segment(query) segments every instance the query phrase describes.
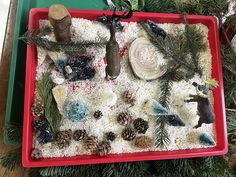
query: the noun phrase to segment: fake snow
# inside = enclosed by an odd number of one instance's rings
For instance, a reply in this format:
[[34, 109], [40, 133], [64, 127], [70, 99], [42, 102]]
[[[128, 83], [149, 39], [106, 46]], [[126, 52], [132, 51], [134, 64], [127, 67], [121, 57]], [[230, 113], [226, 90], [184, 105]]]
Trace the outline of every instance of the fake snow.
[[[170, 136], [171, 143], [167, 146], [167, 149], [161, 149], [153, 147], [145, 149], [140, 149], [135, 147], [132, 142], [122, 140], [121, 133], [125, 127], [118, 124], [116, 120], [119, 113], [127, 110], [133, 114], [134, 118], [143, 118], [149, 122], [149, 128], [145, 135], [151, 138], [155, 139], [155, 124], [156, 118], [145, 114], [143, 110], [143, 103], [148, 100], [155, 99], [158, 101], [161, 91], [159, 87], [159, 81], [146, 82], [135, 77], [132, 72], [128, 62], [128, 57], [127, 50], [121, 61], [121, 72], [118, 78], [113, 81], [105, 81], [105, 65], [103, 61], [105, 54], [105, 49], [93, 49], [87, 50], [88, 54], [92, 54], [95, 58], [93, 65], [96, 69], [97, 73], [93, 79], [89, 81], [65, 82], [61, 85], [67, 90], [66, 100], [62, 105], [58, 105], [60, 111], [64, 119], [60, 128], [62, 130], [69, 130], [86, 129], [89, 136], [96, 136], [99, 141], [103, 141], [105, 133], [111, 131], [119, 135], [111, 144], [111, 153], [128, 153], [144, 151], [160, 151], [186, 149], [199, 148], [208, 148], [200, 144], [198, 138], [200, 134], [205, 132], [210, 134], [215, 138], [214, 124], [204, 124], [198, 129], [193, 128], [197, 123], [199, 118], [197, 115], [197, 103], [184, 103], [184, 100], [188, 98], [189, 94], [195, 94], [195, 89], [192, 85], [192, 82], [203, 83], [203, 80], [211, 77], [211, 57], [210, 50], [208, 45], [208, 49], [200, 54], [200, 63], [203, 68], [203, 75], [201, 79], [197, 74], [194, 78], [188, 81], [174, 82], [170, 98], [170, 112], [178, 114], [187, 125], [184, 127], [175, 127], [167, 125], [167, 130]], [[84, 19], [77, 19], [73, 18], [71, 30], [73, 41], [94, 40], [98, 37], [109, 38], [109, 30], [104, 26], [97, 22], [91, 21]], [[86, 154], [90, 154], [84, 147], [83, 143], [72, 140], [71, 144], [68, 148], [60, 149], [53, 143], [40, 145], [36, 139], [34, 146], [42, 150], [42, 154], [44, 158], [51, 157], [72, 156]], [[117, 32], [116, 37], [119, 44], [120, 48], [129, 47], [134, 40], [139, 37], [145, 37], [146, 35], [139, 24], [134, 22], [127, 23], [123, 21], [124, 28], [124, 32]], [[71, 101], [76, 101], [78, 100], [88, 105], [89, 113], [83, 122], [73, 122], [67, 118], [66, 107]], [[55, 61], [59, 59], [66, 59], [65, 53], [48, 52], [42, 49], [38, 49], [38, 60], [42, 60], [47, 54]], [[132, 107], [124, 102], [122, 98], [122, 93], [128, 89], [136, 93], [137, 99], [136, 104]], [[180, 24], [157, 24], [168, 33], [174, 33], [179, 29], [184, 30], [184, 25]], [[48, 65], [44, 63], [37, 66], [37, 80], [41, 77], [42, 73], [47, 70]], [[208, 28], [200, 23], [196, 26], [201, 29], [208, 43]], [[103, 116], [100, 120], [96, 120], [92, 114], [97, 110], [102, 110]], [[62, 75], [53, 69], [52, 76], [53, 79], [62, 78]], [[159, 52], [153, 47], [145, 49], [150, 53], [155, 53], [155, 58]], [[47, 20], [40, 20], [41, 27], [50, 25]], [[112, 100], [104, 99], [104, 95], [114, 93]], [[163, 56], [160, 53], [159, 57]]]

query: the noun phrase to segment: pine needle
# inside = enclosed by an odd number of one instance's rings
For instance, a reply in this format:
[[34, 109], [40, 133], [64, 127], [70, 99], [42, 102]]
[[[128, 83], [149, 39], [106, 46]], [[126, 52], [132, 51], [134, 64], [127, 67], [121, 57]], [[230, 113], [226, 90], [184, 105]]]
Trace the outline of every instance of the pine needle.
[[20, 147], [16, 149], [7, 153], [2, 157], [0, 159], [0, 164], [5, 168], [10, 171], [13, 171], [18, 168], [23, 168], [21, 163], [21, 159], [22, 153], [21, 155], [22, 148]]
[[48, 71], [42, 75], [42, 79], [37, 81], [37, 87], [38, 93], [45, 107], [45, 115], [53, 129], [53, 130], [55, 134], [58, 130], [61, 124], [62, 117], [57, 107], [57, 105], [52, 93], [52, 88], [53, 90], [54, 85], [50, 77], [51, 73], [51, 71]]

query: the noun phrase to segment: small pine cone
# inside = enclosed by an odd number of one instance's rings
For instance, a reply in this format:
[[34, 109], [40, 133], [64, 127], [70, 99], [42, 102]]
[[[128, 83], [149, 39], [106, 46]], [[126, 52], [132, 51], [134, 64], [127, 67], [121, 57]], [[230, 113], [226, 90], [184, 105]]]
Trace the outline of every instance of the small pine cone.
[[111, 151], [111, 147], [110, 142], [106, 141], [103, 141], [99, 143], [98, 148], [98, 152], [100, 156], [105, 156]]
[[121, 125], [129, 125], [132, 121], [133, 118], [132, 115], [127, 112], [122, 112], [118, 115], [117, 122]]
[[94, 118], [97, 119], [101, 119], [103, 115], [103, 113], [99, 110], [98, 110], [94, 112]]
[[105, 135], [106, 139], [109, 141], [114, 141], [116, 138], [116, 134], [112, 132], [107, 132]]
[[136, 138], [135, 137], [134, 144], [135, 146], [139, 148], [145, 149], [146, 148], [152, 147], [153, 145], [153, 139], [150, 138], [146, 136], [140, 136]]
[[86, 142], [85, 142], [87, 150], [91, 151], [92, 152], [98, 151], [97, 150], [98, 146], [98, 142], [96, 138], [93, 136], [89, 136], [91, 137], [87, 137]]
[[137, 118], [139, 119], [136, 119], [133, 121], [134, 129], [139, 133], [145, 134], [148, 128], [149, 128], [148, 121], [143, 120], [142, 118]]
[[69, 128], [69, 130], [61, 131], [57, 133], [56, 138], [57, 139], [55, 139], [59, 148], [62, 149], [68, 147], [69, 147], [69, 146], [71, 142], [72, 138], [73, 134], [72, 136], [72, 132]]
[[123, 93], [123, 97], [125, 102], [130, 104], [133, 105], [135, 104], [136, 100], [136, 95], [130, 91], [128, 90]]
[[42, 153], [41, 150], [37, 149], [33, 149], [31, 153], [31, 158], [36, 159], [41, 158], [42, 157]]
[[73, 137], [75, 141], [78, 141], [85, 140], [87, 137], [88, 136], [86, 130], [84, 129], [82, 130], [77, 130], [73, 133]]
[[172, 79], [174, 81], [179, 82], [185, 78], [185, 73], [182, 71], [176, 71]]
[[122, 138], [125, 140], [130, 141], [134, 139], [135, 139], [136, 136], [135, 131], [134, 129], [130, 128], [125, 128], [122, 132]]
[[32, 122], [32, 126], [35, 131], [39, 131], [44, 123], [45, 123], [45, 120], [43, 119], [37, 119], [39, 120], [35, 120]]
[[35, 117], [39, 117], [43, 115], [44, 113], [44, 106], [40, 101], [36, 101], [32, 106], [31, 109], [32, 115]]

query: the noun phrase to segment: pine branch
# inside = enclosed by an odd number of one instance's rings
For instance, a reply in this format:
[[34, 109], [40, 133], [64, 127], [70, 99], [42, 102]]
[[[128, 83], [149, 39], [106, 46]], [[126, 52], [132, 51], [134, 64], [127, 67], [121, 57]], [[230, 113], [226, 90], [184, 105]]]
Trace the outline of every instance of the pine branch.
[[204, 40], [203, 31], [195, 26], [191, 25], [188, 24], [188, 20], [185, 18], [187, 18], [186, 16], [184, 17], [185, 21], [185, 34], [189, 48], [190, 53], [193, 64], [194, 64], [195, 70], [201, 77], [202, 73], [202, 68], [199, 63], [200, 56], [200, 52], [202, 52], [206, 50], [207, 48], [207, 44]]
[[146, 162], [136, 162], [132, 163], [125, 163], [105, 164], [95, 165], [77, 166], [57, 167], [51, 167], [39, 169], [39, 172], [41, 176], [46, 177], [56, 176], [57, 177], [86, 177], [115, 177], [150, 177], [150, 173], [148, 171], [148, 166]]
[[187, 14], [209, 15], [217, 16], [219, 19], [219, 17], [223, 17], [228, 11], [229, 2], [226, 0], [190, 0], [186, 1], [180, 0], [173, 0], [169, 1], [165, 0], [146, 0], [145, 3], [145, 11], [150, 12], [174, 13]]
[[168, 147], [166, 146], [170, 144], [169, 134], [167, 130], [166, 131], [167, 117], [169, 115], [164, 115], [162, 116], [158, 116], [156, 121], [155, 138], [155, 146], [161, 148], [161, 149], [166, 148]]
[[234, 112], [227, 112], [227, 119], [228, 135], [229, 143], [233, 145], [235, 145], [236, 141], [236, 113]]
[[0, 164], [5, 168], [10, 171], [13, 171], [18, 168], [23, 168], [21, 163], [21, 159], [22, 153], [21, 155], [22, 148], [20, 147], [16, 149], [7, 153], [2, 157], [0, 159]]
[[230, 170], [229, 170], [227, 162], [221, 157], [206, 157], [208, 158], [203, 158], [183, 159], [171, 160], [159, 161], [155, 161], [152, 166], [157, 175], [161, 177], [191, 177], [231, 177]]
[[85, 54], [87, 48], [91, 47], [102, 48], [106, 45], [107, 41], [106, 39], [101, 38], [95, 41], [90, 41], [76, 42], [56, 42], [48, 40], [45, 36], [45, 32], [46, 34], [48, 32], [48, 28], [46, 32], [45, 31], [44, 29], [38, 30], [27, 31], [24, 35], [23, 35], [19, 38], [28, 44], [33, 44], [44, 49], [51, 51], [60, 52], [60, 51], [65, 52], [77, 52], [78, 54], [78, 56]]
[[190, 61], [188, 56], [189, 52], [189, 47], [184, 32], [179, 31], [174, 35], [167, 34], [166, 38], [164, 39], [160, 37], [156, 37], [152, 31], [147, 27], [145, 23], [141, 23], [143, 29], [147, 32], [149, 39], [158, 50], [163, 54], [165, 59], [169, 61], [168, 62], [167, 64], [169, 68], [175, 71], [178, 69], [182, 69], [185, 72], [187, 79], [191, 79], [194, 76], [195, 72], [195, 67], [191, 59]]
[[6, 125], [5, 130], [6, 133], [8, 138], [9, 138], [9, 140], [20, 144], [22, 140], [22, 125], [19, 123], [10, 122], [10, 123]]
[[52, 93], [52, 88], [53, 90], [54, 85], [50, 77], [51, 73], [51, 71], [48, 71], [42, 75], [42, 79], [37, 82], [37, 87], [38, 93], [43, 102], [43, 103], [45, 107], [45, 115], [53, 129], [55, 134], [57, 132], [61, 124], [62, 117], [57, 107], [57, 105]]

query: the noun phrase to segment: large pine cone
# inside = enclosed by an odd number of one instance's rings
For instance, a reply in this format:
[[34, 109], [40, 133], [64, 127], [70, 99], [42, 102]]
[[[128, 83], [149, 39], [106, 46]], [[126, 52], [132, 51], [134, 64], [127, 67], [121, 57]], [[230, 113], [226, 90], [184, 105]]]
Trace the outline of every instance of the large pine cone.
[[78, 141], [85, 140], [87, 137], [88, 136], [86, 130], [84, 129], [82, 130], [77, 130], [73, 133], [73, 137], [75, 141]]
[[98, 148], [98, 152], [100, 156], [105, 156], [110, 152], [111, 148], [111, 146], [109, 142], [107, 141], [102, 141], [101, 143], [100, 141]]
[[136, 100], [136, 95], [132, 92], [128, 90], [123, 93], [123, 98], [125, 102], [131, 104], [133, 106], [135, 104]]
[[35, 117], [39, 117], [43, 115], [44, 113], [44, 106], [41, 101], [37, 101], [32, 105], [31, 109], [32, 115]]
[[132, 121], [133, 118], [131, 114], [125, 111], [126, 112], [122, 112], [118, 115], [117, 122], [121, 125], [129, 125]]
[[143, 120], [142, 118], [137, 118], [139, 119], [136, 119], [133, 121], [134, 129], [139, 133], [145, 134], [148, 128], [149, 128], [148, 121]]
[[146, 136], [140, 136], [136, 138], [135, 137], [134, 144], [135, 146], [139, 148], [145, 149], [146, 148], [152, 147], [153, 145], [153, 139], [150, 138]]
[[97, 139], [93, 136], [91, 136], [87, 138], [85, 143], [86, 145], [87, 150], [91, 151], [92, 152], [96, 152], [98, 147], [98, 143]]
[[131, 128], [125, 128], [122, 132], [122, 138], [127, 141], [133, 141], [131, 140], [135, 139], [136, 135], [135, 130]]
[[72, 136], [72, 132], [69, 128], [69, 130], [61, 131], [57, 133], [56, 137], [56, 141], [59, 148], [62, 149], [70, 146], [70, 145], [72, 138], [73, 134]]

